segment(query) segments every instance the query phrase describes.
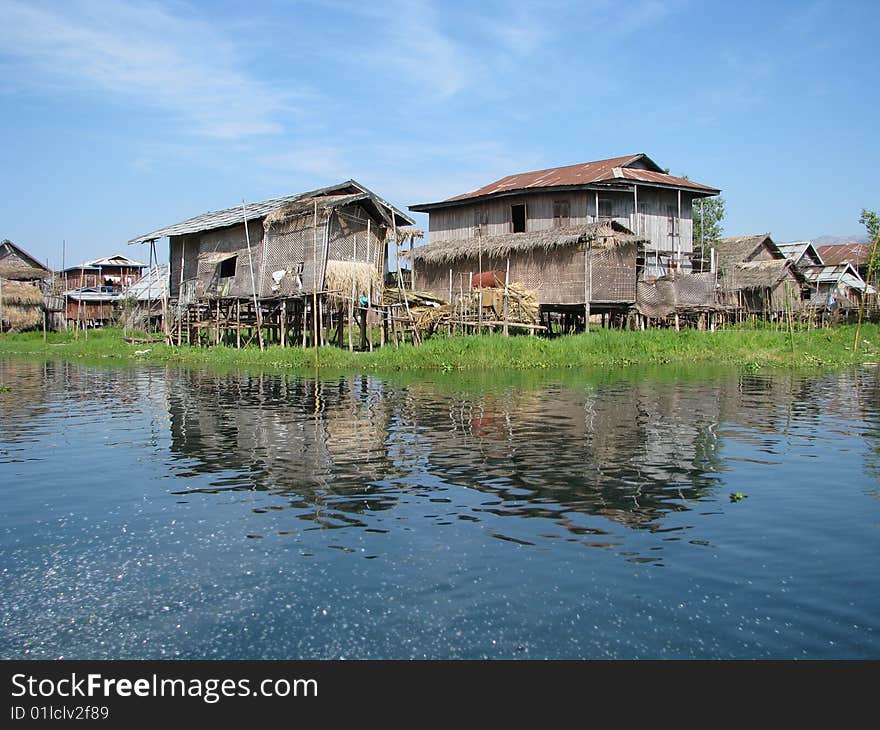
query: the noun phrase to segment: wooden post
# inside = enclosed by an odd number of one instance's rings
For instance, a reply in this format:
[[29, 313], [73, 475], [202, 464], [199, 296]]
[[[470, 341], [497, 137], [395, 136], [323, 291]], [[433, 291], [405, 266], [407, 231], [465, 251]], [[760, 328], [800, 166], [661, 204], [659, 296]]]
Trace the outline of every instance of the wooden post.
[[[3, 303], [2, 284], [3, 280], [0, 276], [0, 333], [3, 333]], [[65, 309], [66, 307], [66, 301], [65, 303]]]
[[467, 314], [469, 319], [471, 313], [470, 310], [470, 306], [472, 298], [472, 290], [473, 272], [471, 271], [468, 275], [468, 287], [467, 310]]
[[286, 346], [287, 314], [287, 300], [283, 298], [281, 305], [281, 321], [280, 344], [283, 349]]
[[465, 333], [464, 324], [464, 307], [463, 280], [463, 273], [460, 273], [460, 295], [458, 311], [458, 331], [463, 334]]
[[241, 300], [237, 298], [236, 301], [236, 349], [241, 349], [241, 319], [240, 314], [241, 304]]
[[503, 336], [509, 336], [508, 313], [509, 315], [509, 278], [510, 260], [508, 256], [506, 260], [506, 265], [504, 287], [503, 310]]

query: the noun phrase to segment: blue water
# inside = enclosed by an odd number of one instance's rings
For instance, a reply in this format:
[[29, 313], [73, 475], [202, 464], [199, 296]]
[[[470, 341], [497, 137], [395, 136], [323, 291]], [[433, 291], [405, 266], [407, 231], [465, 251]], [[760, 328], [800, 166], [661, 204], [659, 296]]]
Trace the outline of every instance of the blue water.
[[880, 384], [876, 368], [818, 374], [671, 371], [519, 375], [335, 376], [317, 382], [292, 375], [232, 373], [157, 367], [118, 368], [0, 359], [0, 438], [0, 658], [880, 658]]

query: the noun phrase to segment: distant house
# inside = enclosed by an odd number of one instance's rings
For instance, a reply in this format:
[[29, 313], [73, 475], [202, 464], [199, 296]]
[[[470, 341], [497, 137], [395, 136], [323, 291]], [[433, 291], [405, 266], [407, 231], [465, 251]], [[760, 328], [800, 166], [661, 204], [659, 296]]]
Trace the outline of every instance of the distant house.
[[50, 270], [16, 244], [8, 240], [3, 240], [0, 244], [0, 332], [11, 331], [21, 331], [40, 327], [44, 321], [44, 305], [43, 283], [51, 277]]
[[817, 250], [824, 264], [851, 264], [863, 279], [866, 279], [872, 248], [872, 243], [848, 243], [840, 244], [819, 246]]
[[102, 287], [106, 290], [120, 291], [136, 282], [140, 277], [147, 265], [121, 255], [116, 255], [96, 259], [66, 268], [61, 273], [64, 289], [97, 288]]
[[100, 327], [113, 323], [118, 318], [123, 300], [123, 289], [139, 280], [146, 265], [122, 255], [113, 255], [92, 260], [64, 269], [60, 274], [65, 299], [64, 316], [67, 323], [81, 327]]
[[798, 241], [796, 242], [778, 243], [776, 245], [780, 252], [796, 266], [802, 272], [811, 267], [822, 266], [824, 262], [816, 247], [809, 241]]
[[841, 263], [809, 267], [805, 271], [806, 277], [813, 287], [814, 291], [808, 303], [810, 307], [831, 312], [839, 310], [853, 310], [859, 307], [864, 297], [876, 295], [876, 289], [866, 283], [854, 266], [848, 263]]
[[775, 315], [802, 308], [802, 300], [810, 298], [811, 289], [803, 272], [776, 245], [769, 234], [730, 237], [719, 240], [715, 245], [722, 296], [727, 305], [737, 307], [749, 314]]

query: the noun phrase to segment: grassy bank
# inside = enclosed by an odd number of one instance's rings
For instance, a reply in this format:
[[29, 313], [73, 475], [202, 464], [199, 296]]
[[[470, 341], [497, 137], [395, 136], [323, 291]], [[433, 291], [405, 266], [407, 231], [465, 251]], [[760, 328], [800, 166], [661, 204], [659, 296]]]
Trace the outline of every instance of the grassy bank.
[[[773, 329], [732, 329], [716, 332], [653, 330], [644, 332], [601, 330], [585, 335], [553, 338], [485, 336], [434, 337], [420, 347], [388, 347], [369, 353], [350, 353], [332, 346], [319, 349], [316, 364], [323, 369], [375, 371], [382, 370], [461, 370], [571, 368], [671, 364], [720, 364], [742, 367], [802, 367], [831, 366], [880, 361], [880, 324], [863, 325], [859, 352], [852, 353], [855, 326], [798, 331], [793, 334]], [[57, 359], [105, 359], [162, 363], [241, 365], [300, 370], [315, 369], [315, 353], [312, 349], [269, 347], [264, 353], [256, 349], [176, 347], [159, 344], [127, 344], [118, 329], [91, 331], [87, 337], [51, 332], [45, 342], [41, 333], [0, 334], [0, 354]]]

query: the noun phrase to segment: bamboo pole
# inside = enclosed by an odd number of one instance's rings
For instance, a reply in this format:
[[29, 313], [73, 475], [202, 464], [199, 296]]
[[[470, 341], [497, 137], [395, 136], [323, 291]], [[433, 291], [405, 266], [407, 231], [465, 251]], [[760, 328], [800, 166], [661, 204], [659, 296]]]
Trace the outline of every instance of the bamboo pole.
[[402, 276], [400, 262], [400, 247], [398, 243], [397, 234], [396, 218], [392, 211], [392, 218], [394, 230], [394, 238], [396, 247], [395, 252], [398, 286], [399, 291], [401, 291], [403, 295], [407, 316], [412, 326], [413, 332], [413, 344], [420, 344], [420, 338], [416, 329], [416, 325], [411, 313], [405, 288], [402, 284]]
[[483, 295], [482, 276], [482, 225], [478, 230], [478, 308], [477, 319], [478, 323], [477, 332], [478, 336], [482, 334]]
[[314, 201], [313, 226], [313, 257], [312, 310], [313, 347], [315, 351], [315, 367], [317, 368], [318, 357], [317, 348], [319, 347], [318, 336], [318, 308], [317, 304], [318, 272], [317, 234], [318, 226], [317, 201]]
[[348, 319], [347, 324], [348, 346], [349, 352], [353, 352], [353, 339], [352, 334], [354, 311], [354, 306], [356, 294], [356, 279], [354, 269], [356, 258], [356, 232], [353, 238], [353, 244], [351, 282], [351, 297], [348, 303]]
[[[367, 347], [371, 353], [373, 350], [373, 344], [370, 332], [370, 323], [372, 316], [372, 302], [374, 293], [373, 288], [372, 277], [370, 277], [368, 285], [367, 302], [365, 317], [364, 330], [366, 335]], [[367, 259], [370, 265], [374, 265], [371, 253], [371, 220], [368, 216], [367, 223]]]
[[875, 235], [865, 279], [866, 287], [861, 298], [860, 302], [858, 320], [853, 347], [853, 352], [857, 352], [860, 334], [865, 304], [867, 297], [867, 287], [870, 281], [872, 273], [874, 272], [878, 245], [880, 242], [880, 230]]
[[[178, 305], [179, 315], [182, 315], [182, 311], [180, 311], [180, 304], [183, 293], [184, 270], [185, 262], [185, 253], [186, 239], [181, 237], [180, 275], [179, 280]], [[177, 346], [181, 346], [182, 330], [182, 316], [178, 316]], [[184, 305], [188, 307], [188, 304]]]
[[264, 346], [262, 330], [261, 311], [258, 303], [254, 270], [253, 265], [252, 251], [249, 236], [247, 212], [244, 199], [242, 199], [242, 206], [247, 248], [248, 252], [249, 264], [252, 287], [253, 301], [255, 309], [257, 333], [260, 351], [264, 351]]

